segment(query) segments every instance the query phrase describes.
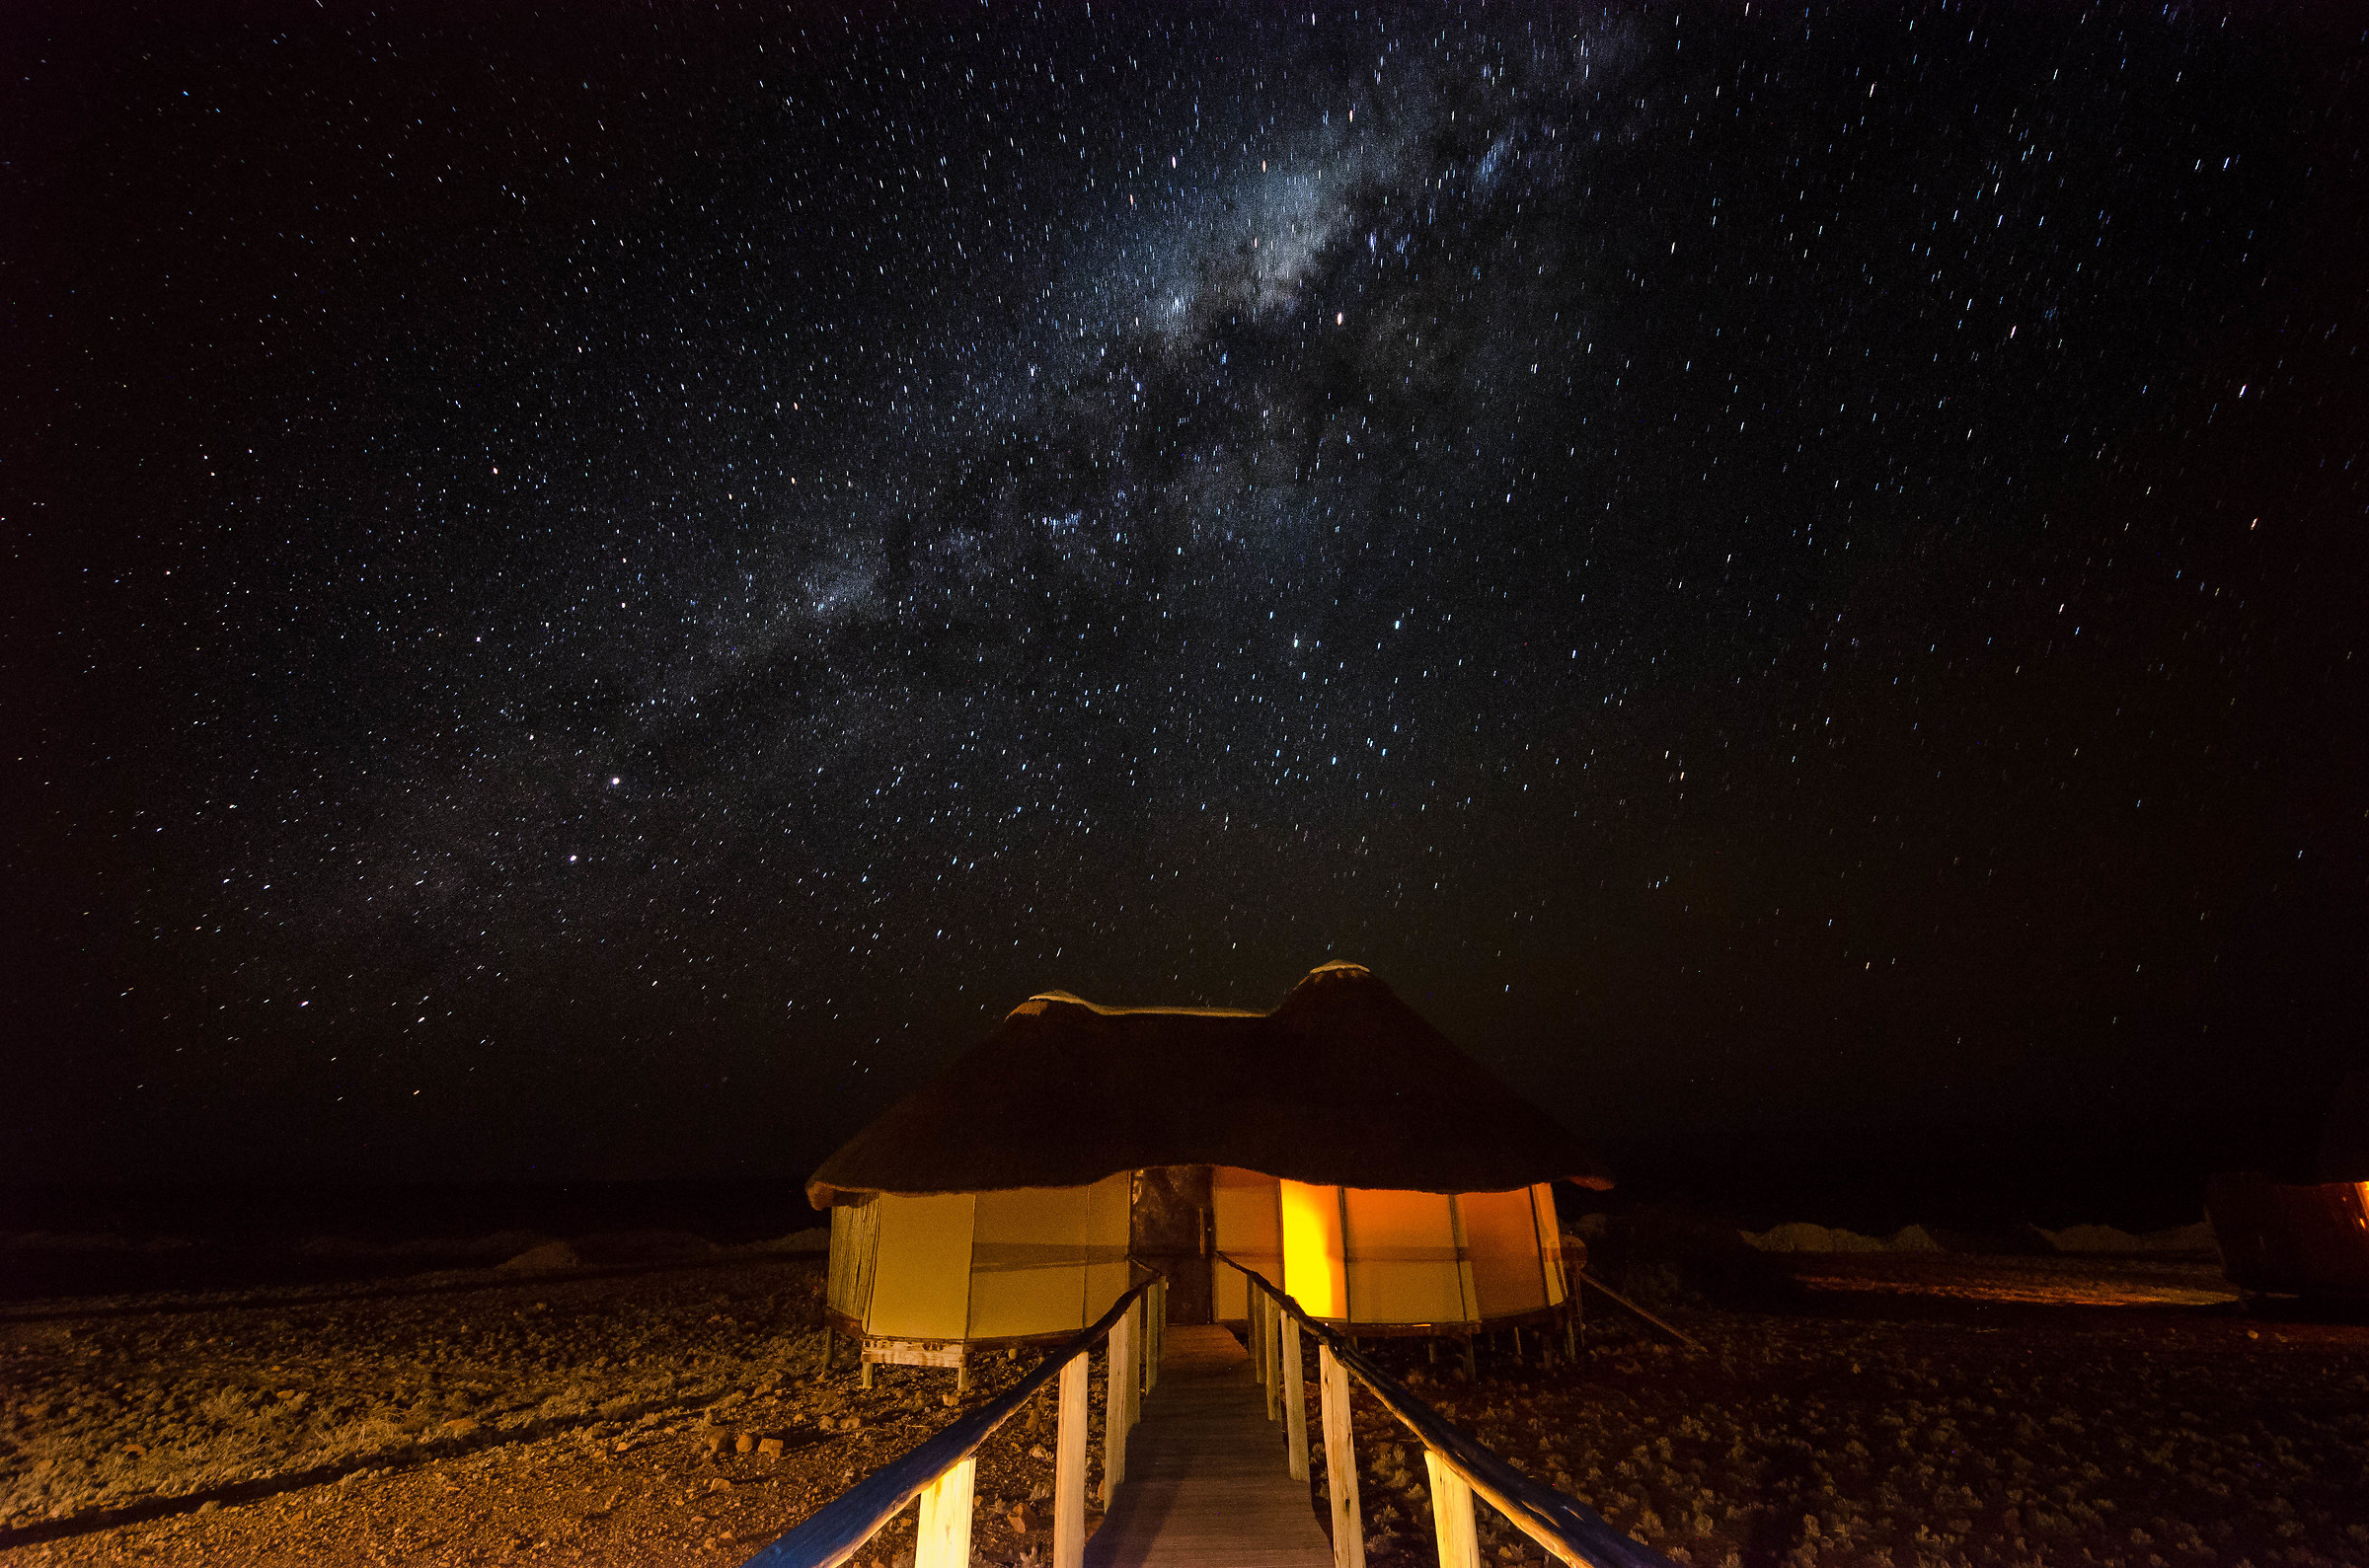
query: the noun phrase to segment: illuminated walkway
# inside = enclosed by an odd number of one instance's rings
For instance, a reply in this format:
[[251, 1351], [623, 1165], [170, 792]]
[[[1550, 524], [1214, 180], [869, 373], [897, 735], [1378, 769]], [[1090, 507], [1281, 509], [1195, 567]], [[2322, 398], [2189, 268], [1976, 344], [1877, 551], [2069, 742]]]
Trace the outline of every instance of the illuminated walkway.
[[1320, 1527], [1308, 1485], [1287, 1475], [1283, 1422], [1266, 1420], [1264, 1399], [1243, 1346], [1222, 1326], [1169, 1326], [1156, 1388], [1143, 1402], [1140, 1423], [1130, 1435], [1123, 1480], [1103, 1523], [1086, 1543], [1087, 1568], [1333, 1568], [1331, 1544]]

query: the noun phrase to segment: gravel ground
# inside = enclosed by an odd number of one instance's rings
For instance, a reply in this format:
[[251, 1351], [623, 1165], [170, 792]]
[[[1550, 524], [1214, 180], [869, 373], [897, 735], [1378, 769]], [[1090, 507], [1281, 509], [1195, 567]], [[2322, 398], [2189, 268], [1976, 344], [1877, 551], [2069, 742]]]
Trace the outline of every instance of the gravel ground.
[[[1809, 1306], [1785, 1314], [1670, 1313], [1709, 1348], [1677, 1350], [1598, 1311], [1589, 1355], [1575, 1372], [1485, 1365], [1478, 1387], [1422, 1363], [1419, 1352], [1389, 1350], [1414, 1387], [1531, 1474], [1563, 1488], [1682, 1564], [1911, 1568], [2071, 1563], [2112, 1568], [2369, 1564], [2369, 1325], [2247, 1318], [2212, 1265], [2160, 1258], [1801, 1258]], [[1429, 1555], [1420, 1450], [1399, 1443], [1387, 1417], [1360, 1422], [1371, 1560], [1412, 1566]], [[1504, 1526], [1484, 1524], [1486, 1550], [1500, 1561], [1538, 1561], [1538, 1551]]]
[[[0, 1321], [0, 1558], [11, 1562], [466, 1563], [530, 1556], [589, 1562], [731, 1564], [953, 1416], [950, 1374], [884, 1370], [867, 1392], [847, 1370], [816, 1380], [821, 1270], [813, 1260], [769, 1256], [658, 1271], [519, 1279], [489, 1270], [363, 1292], [257, 1293], [245, 1300], [25, 1304]], [[1680, 1562], [1708, 1566], [2094, 1564], [2103, 1568], [2369, 1564], [2369, 1326], [2243, 1317], [2207, 1266], [2161, 1259], [1799, 1259], [1809, 1305], [1779, 1314], [1672, 1311], [1708, 1351], [1672, 1349], [1599, 1307], [1581, 1365], [1548, 1369], [1485, 1347], [1478, 1384], [1408, 1344], [1382, 1346], [1415, 1388], [1532, 1474], [1565, 1487]], [[1010, 1424], [983, 1455], [975, 1543], [983, 1563], [1046, 1555], [1049, 1418]], [[1369, 1553], [1380, 1568], [1431, 1560], [1420, 1455], [1377, 1409], [1358, 1419]], [[1538, 1562], [1540, 1553], [1481, 1510], [1491, 1563]], [[910, 1565], [910, 1512], [861, 1559], [883, 1568]], [[989, 1362], [965, 1403], [991, 1398], [1025, 1364]]]
[[[819, 1381], [821, 1266], [811, 1258], [772, 1258], [644, 1272], [522, 1280], [494, 1271], [446, 1275], [411, 1288], [264, 1294], [250, 1300], [30, 1305], [0, 1321], [0, 1380], [10, 1398], [0, 1437], [0, 1558], [75, 1562], [476, 1562], [528, 1553], [598, 1562], [735, 1563], [851, 1481], [910, 1447], [955, 1414], [951, 1374], [884, 1370], [865, 1391], [846, 1368]], [[1025, 1418], [1000, 1433], [982, 1467], [980, 1544], [1012, 1543], [1048, 1465], [1028, 1456], [1040, 1437]], [[1000, 1358], [982, 1368], [965, 1405], [990, 1397], [1027, 1369]], [[911, 1538], [909, 1522], [882, 1538], [884, 1552]]]

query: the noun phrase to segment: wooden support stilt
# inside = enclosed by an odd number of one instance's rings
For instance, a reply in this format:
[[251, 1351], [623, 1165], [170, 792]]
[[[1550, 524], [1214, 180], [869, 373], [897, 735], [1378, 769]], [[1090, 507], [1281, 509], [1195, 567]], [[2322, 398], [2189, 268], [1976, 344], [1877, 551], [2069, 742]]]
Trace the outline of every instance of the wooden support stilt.
[[1439, 1568], [1480, 1568], [1473, 1497], [1470, 1485], [1427, 1448], [1425, 1454], [1429, 1489], [1433, 1507]]
[[875, 1366], [871, 1361], [866, 1360], [861, 1363], [860, 1378], [860, 1386], [865, 1389], [873, 1388]]
[[1294, 1480], [1306, 1481], [1309, 1474], [1309, 1451], [1304, 1388], [1301, 1335], [1297, 1322], [1285, 1319], [1281, 1332], [1281, 1387], [1286, 1421], [1289, 1473]]
[[1348, 1378], [1327, 1344], [1320, 1343], [1320, 1393], [1322, 1428], [1326, 1451], [1335, 1568], [1366, 1568], [1355, 1459]]
[[1133, 1310], [1121, 1314], [1108, 1333], [1106, 1373], [1103, 1501], [1107, 1509], [1124, 1475], [1130, 1384], [1133, 1379]]
[[968, 1568], [976, 1458], [968, 1456], [945, 1471], [921, 1493], [914, 1568]]
[[831, 1372], [835, 1349], [835, 1328], [826, 1322], [823, 1338], [817, 1377], [827, 1378]]
[[1582, 1271], [1581, 1278], [1613, 1302], [1689, 1348], [1700, 1351], [1704, 1348], [1699, 1341], [1586, 1274]]
[[1476, 1340], [1477, 1336], [1469, 1334], [1465, 1336], [1463, 1347], [1463, 1358], [1469, 1381], [1478, 1383]]
[[1058, 1381], [1057, 1426], [1054, 1486], [1054, 1529], [1052, 1568], [1082, 1568], [1085, 1531], [1087, 1453], [1089, 1441], [1088, 1354], [1081, 1352], [1062, 1367]]
[[955, 1367], [956, 1375], [955, 1392], [958, 1397], [968, 1392], [967, 1346], [958, 1355]]

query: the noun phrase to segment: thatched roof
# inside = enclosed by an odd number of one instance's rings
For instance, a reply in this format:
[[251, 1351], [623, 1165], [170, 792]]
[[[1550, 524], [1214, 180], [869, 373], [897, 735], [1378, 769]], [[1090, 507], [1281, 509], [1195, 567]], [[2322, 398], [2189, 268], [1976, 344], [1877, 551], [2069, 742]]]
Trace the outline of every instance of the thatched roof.
[[2321, 1183], [2369, 1181], [2369, 1071], [2349, 1074], [2335, 1089], [2325, 1115], [2317, 1174]]
[[805, 1189], [818, 1209], [879, 1192], [918, 1194], [1089, 1184], [1121, 1170], [1176, 1164], [1228, 1164], [1296, 1180], [1357, 1187], [1452, 1192], [1498, 1191], [1563, 1177], [1600, 1188], [1612, 1183], [1602, 1163], [1560, 1125], [1475, 1063], [1362, 966], [1335, 962], [1310, 973], [1271, 1013], [1177, 1008], [1110, 1008], [1053, 992], [1024, 1002], [991, 1036], [882, 1114], [823, 1163]]

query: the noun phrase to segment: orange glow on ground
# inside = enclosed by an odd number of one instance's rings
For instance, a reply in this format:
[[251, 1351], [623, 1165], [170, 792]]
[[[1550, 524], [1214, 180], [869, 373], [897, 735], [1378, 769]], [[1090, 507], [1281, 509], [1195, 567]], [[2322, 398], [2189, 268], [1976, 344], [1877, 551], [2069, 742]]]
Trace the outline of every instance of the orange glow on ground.
[[1933, 1298], [1976, 1303], [2057, 1307], [2194, 1307], [2227, 1305], [2240, 1299], [2214, 1263], [2161, 1261], [2131, 1258], [1933, 1256], [1798, 1255], [1790, 1270], [1810, 1291]]

